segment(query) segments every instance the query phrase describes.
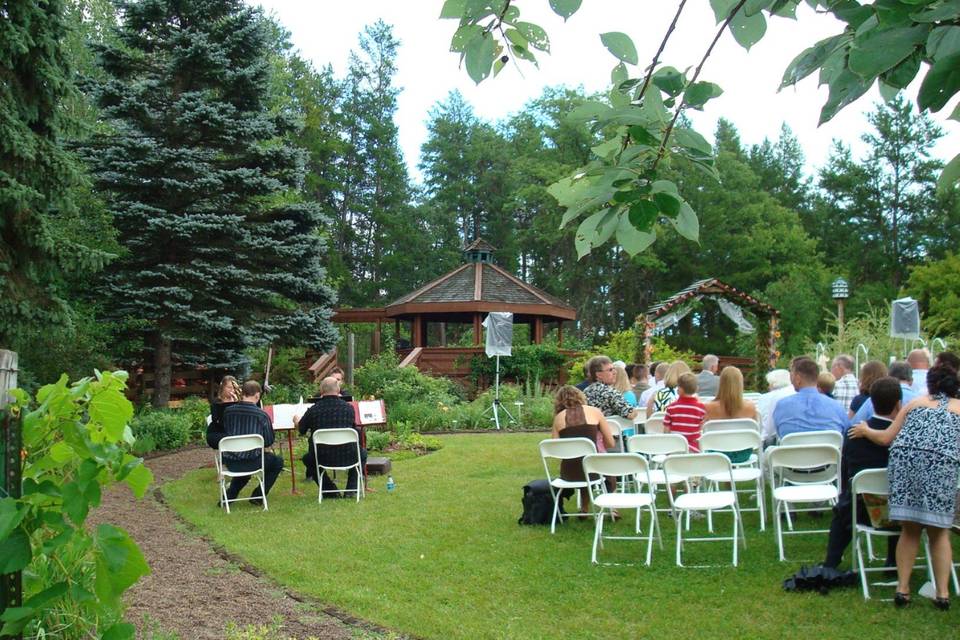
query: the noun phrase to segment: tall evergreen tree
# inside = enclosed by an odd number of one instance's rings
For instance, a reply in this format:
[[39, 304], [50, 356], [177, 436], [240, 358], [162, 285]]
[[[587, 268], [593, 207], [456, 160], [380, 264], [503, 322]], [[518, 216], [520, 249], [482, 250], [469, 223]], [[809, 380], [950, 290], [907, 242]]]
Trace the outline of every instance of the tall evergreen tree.
[[761, 144], [752, 146], [749, 153], [749, 163], [752, 170], [760, 178], [760, 187], [774, 197], [782, 206], [803, 213], [809, 208], [810, 200], [811, 181], [804, 174], [805, 157], [799, 141], [787, 124], [783, 122], [779, 137], [774, 143], [765, 138]]
[[232, 369], [244, 364], [243, 349], [251, 345], [290, 341], [322, 349], [336, 342], [329, 317], [333, 294], [324, 282], [320, 228], [325, 221], [315, 204], [302, 202], [303, 154], [285, 138], [296, 130], [287, 114], [270, 112], [269, 30], [261, 13], [238, 0], [153, 0], [118, 2], [123, 19], [116, 44], [107, 41], [98, 51], [107, 79], [98, 87], [98, 102], [113, 129], [87, 146], [87, 156], [108, 199], [122, 243], [128, 252], [108, 273], [112, 313], [141, 320], [156, 372], [155, 406], [168, 402], [172, 359]]
[[62, 46], [68, 32], [61, 0], [38, 3], [28, 0], [5, 2], [0, 13], [0, 131], [0, 321], [0, 348], [10, 348], [21, 332], [70, 323], [69, 306], [63, 296], [64, 274], [89, 272], [101, 268], [108, 255], [83, 244], [70, 234], [71, 225], [83, 217], [76, 207], [75, 196], [82, 183], [82, 175], [71, 154], [64, 151], [63, 142], [66, 126], [60, 104], [73, 94], [69, 64]]

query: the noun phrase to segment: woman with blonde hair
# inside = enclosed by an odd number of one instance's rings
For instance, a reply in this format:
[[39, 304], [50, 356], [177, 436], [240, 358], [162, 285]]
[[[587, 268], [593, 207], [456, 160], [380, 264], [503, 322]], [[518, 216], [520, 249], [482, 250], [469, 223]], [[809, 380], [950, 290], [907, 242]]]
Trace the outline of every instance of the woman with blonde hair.
[[225, 408], [240, 401], [242, 396], [240, 385], [236, 378], [231, 375], [225, 375], [221, 380], [216, 397], [210, 408], [211, 412], [206, 437], [208, 444], [211, 448], [218, 449], [219, 441], [226, 435], [222, 422]]
[[667, 406], [673, 402], [679, 397], [679, 393], [677, 389], [679, 378], [682, 374], [691, 372], [689, 366], [684, 362], [680, 360], [676, 360], [670, 364], [663, 379], [664, 386], [656, 391], [649, 399], [646, 409], [646, 414], [649, 418], [653, 413], [658, 412], [665, 411]]
[[[558, 389], [554, 403], [555, 415], [552, 426], [552, 438], [585, 437], [596, 443], [598, 451], [603, 452], [615, 446], [612, 430], [599, 409], [587, 405], [584, 393], [575, 387], [567, 385]], [[560, 476], [564, 480], [581, 482], [585, 480], [581, 458], [561, 461]], [[589, 503], [589, 499], [585, 489], [581, 489], [580, 511], [586, 513]]]
[[706, 403], [706, 421], [713, 420], [743, 418], [758, 420], [756, 404], [743, 398], [744, 385], [742, 373], [736, 366], [726, 366], [721, 372], [717, 394], [713, 401]]
[[623, 395], [625, 401], [632, 407], [636, 407], [638, 403], [637, 398], [630, 380], [625, 368], [615, 367], [615, 378], [613, 387]]

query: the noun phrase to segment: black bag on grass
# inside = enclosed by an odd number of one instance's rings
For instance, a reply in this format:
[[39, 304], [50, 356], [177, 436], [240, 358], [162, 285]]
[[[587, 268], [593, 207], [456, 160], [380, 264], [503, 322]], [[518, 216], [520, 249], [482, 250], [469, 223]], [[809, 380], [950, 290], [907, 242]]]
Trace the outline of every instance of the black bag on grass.
[[[523, 512], [517, 524], [528, 525], [545, 525], [551, 522], [553, 507], [553, 499], [548, 481], [544, 478], [528, 482], [523, 488], [523, 495], [522, 500]], [[562, 503], [559, 512], [564, 513]]]

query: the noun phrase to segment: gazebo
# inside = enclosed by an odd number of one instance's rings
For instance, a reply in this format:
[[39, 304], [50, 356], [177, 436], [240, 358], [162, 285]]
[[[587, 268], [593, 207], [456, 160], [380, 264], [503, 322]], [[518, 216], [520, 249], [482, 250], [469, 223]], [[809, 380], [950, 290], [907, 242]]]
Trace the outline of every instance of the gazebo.
[[[472, 357], [484, 353], [482, 322], [484, 315], [492, 311], [513, 312], [515, 325], [525, 324], [529, 326], [530, 343], [541, 344], [548, 331], [557, 330], [557, 344], [562, 346], [563, 322], [576, 320], [576, 311], [569, 304], [521, 280], [493, 262], [494, 247], [479, 238], [464, 248], [464, 264], [379, 309], [338, 309], [332, 319], [336, 323], [376, 322], [373, 340], [373, 351], [379, 353], [383, 323], [392, 321], [402, 366], [415, 364], [421, 371], [455, 377], [466, 377], [469, 373], [469, 362]], [[448, 328], [450, 324], [473, 326], [468, 345], [448, 345]], [[336, 358], [329, 355], [323, 364], [319, 359], [311, 369], [321, 376], [320, 365], [332, 366]], [[401, 324], [409, 326], [409, 341], [401, 340]]]
[[[778, 336], [779, 310], [715, 278], [709, 278], [695, 282], [672, 296], [651, 306], [644, 315], [637, 318], [638, 324], [642, 323], [645, 361], [650, 361], [651, 338], [656, 333], [676, 324], [692, 311], [696, 302], [704, 298], [715, 299], [723, 314], [730, 318], [742, 333], [756, 333], [756, 357], [752, 365], [754, 370], [755, 384], [759, 384], [766, 372], [775, 366], [779, 355], [776, 342]], [[756, 327], [743, 313], [744, 309], [756, 316]]]

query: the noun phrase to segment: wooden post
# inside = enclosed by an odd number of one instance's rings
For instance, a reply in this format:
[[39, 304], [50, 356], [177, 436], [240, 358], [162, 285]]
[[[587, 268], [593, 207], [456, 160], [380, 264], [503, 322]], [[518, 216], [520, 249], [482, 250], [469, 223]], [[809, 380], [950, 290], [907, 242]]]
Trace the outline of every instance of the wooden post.
[[17, 353], [13, 351], [0, 349], [0, 408], [4, 407], [13, 399], [9, 397], [7, 392], [17, 387], [18, 357]]
[[354, 384], [355, 351], [355, 334], [352, 332], [348, 332], [347, 337], [347, 358], [345, 375], [347, 384], [352, 388]]
[[378, 355], [381, 350], [382, 320], [378, 318], [374, 332], [373, 336], [372, 351], [372, 355]]
[[412, 348], [422, 347], [424, 346], [422, 339], [422, 317], [419, 315], [415, 315], [412, 322], [411, 333]]
[[400, 320], [398, 317], [394, 322], [394, 343], [396, 349], [399, 346], [400, 336]]
[[541, 344], [543, 340], [543, 317], [537, 317], [534, 319], [533, 332], [533, 344]]
[[558, 348], [563, 346], [563, 321], [559, 320], [557, 324]]
[[[21, 424], [19, 418], [15, 418], [3, 411], [0, 415], [0, 450], [2, 454], [0, 461], [0, 497], [20, 498], [21, 493], [21, 453], [22, 443]], [[0, 350], [0, 409], [10, 402], [8, 391], [17, 387], [18, 353], [8, 350]], [[22, 606], [22, 572], [0, 575], [0, 611]], [[1, 636], [5, 638], [21, 638], [20, 633], [15, 636]]]
[[447, 346], [446, 329], [446, 322], [439, 322], [439, 328], [440, 346], [445, 347]]
[[477, 313], [474, 313], [473, 322], [473, 329], [474, 345], [478, 346], [482, 344], [482, 333], [481, 314]]

